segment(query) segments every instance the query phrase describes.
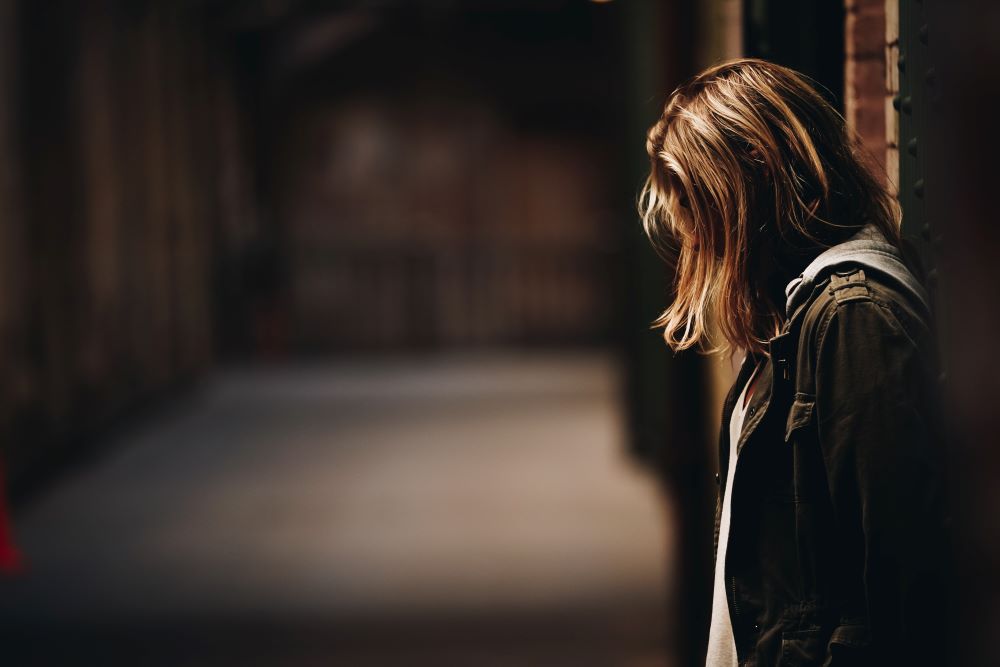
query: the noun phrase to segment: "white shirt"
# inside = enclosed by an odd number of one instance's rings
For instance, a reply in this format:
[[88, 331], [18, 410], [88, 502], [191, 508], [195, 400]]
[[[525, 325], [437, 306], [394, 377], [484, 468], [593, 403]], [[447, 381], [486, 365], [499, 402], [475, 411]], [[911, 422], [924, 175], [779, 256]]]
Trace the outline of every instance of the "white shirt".
[[713, 601], [706, 667], [737, 667], [738, 663], [734, 636], [728, 604], [725, 577], [725, 566], [729, 535], [733, 481], [737, 459], [737, 447], [748, 405], [744, 405], [745, 395], [758, 370], [759, 364], [751, 374], [739, 396], [733, 410], [729, 427], [729, 457], [725, 491], [720, 515], [720, 530], [715, 568]]

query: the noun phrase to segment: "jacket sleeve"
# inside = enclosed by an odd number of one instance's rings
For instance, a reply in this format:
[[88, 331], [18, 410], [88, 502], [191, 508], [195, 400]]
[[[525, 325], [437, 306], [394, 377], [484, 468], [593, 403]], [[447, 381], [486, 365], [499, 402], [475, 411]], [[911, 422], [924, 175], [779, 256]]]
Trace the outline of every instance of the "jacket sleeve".
[[920, 636], [924, 632], [941, 632], [941, 582], [944, 514], [942, 487], [944, 476], [938, 463], [934, 390], [936, 372], [933, 364], [891, 311], [868, 298], [835, 304], [824, 326], [819, 328], [816, 352], [816, 409], [817, 428], [834, 512], [848, 568], [861, 573], [871, 650], [900, 658], [900, 650], [918, 652], [928, 645]]

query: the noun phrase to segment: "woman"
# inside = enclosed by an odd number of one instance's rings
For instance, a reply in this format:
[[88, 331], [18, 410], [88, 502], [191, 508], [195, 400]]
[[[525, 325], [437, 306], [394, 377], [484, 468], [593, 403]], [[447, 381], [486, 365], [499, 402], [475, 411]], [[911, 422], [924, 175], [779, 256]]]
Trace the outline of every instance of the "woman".
[[796, 72], [764, 61], [744, 59], [710, 68], [674, 92], [647, 138], [652, 168], [640, 201], [646, 234], [677, 268], [672, 303], [656, 322], [671, 348], [745, 352], [741, 370], [725, 402], [720, 436], [715, 580], [707, 664], [711, 667], [746, 665], [891, 665], [944, 664], [942, 588], [946, 522], [936, 450], [935, 357], [927, 295], [903, 254], [895, 202], [862, 156], [842, 117]]

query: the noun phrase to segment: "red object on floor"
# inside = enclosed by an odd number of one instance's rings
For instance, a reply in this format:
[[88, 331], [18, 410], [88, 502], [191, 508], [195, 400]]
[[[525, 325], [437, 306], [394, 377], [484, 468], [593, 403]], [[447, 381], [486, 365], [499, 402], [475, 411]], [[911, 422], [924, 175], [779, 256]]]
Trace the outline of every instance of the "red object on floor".
[[6, 485], [6, 472], [3, 458], [0, 456], [0, 575], [11, 575], [21, 572], [24, 568], [24, 562], [21, 554], [13, 544], [12, 528], [7, 500]]

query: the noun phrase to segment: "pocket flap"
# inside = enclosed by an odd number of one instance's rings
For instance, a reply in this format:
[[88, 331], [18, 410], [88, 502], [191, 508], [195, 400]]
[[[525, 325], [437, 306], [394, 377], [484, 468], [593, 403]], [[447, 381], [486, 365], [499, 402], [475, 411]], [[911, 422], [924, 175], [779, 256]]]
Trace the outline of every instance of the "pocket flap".
[[832, 632], [829, 643], [835, 645], [858, 648], [867, 646], [870, 642], [870, 637], [868, 627], [862, 624], [838, 625]]
[[785, 442], [789, 441], [793, 432], [797, 429], [801, 428], [807, 424], [812, 417], [815, 402], [812, 397], [796, 396], [790, 408], [787, 419], [785, 434]]

